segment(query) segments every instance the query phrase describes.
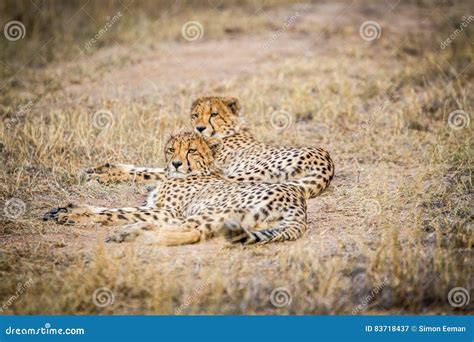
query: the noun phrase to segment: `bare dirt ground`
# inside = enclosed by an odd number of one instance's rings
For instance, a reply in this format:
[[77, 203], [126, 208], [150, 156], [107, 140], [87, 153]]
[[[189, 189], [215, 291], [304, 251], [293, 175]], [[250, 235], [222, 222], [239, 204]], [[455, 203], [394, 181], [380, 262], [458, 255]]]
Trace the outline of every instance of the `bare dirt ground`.
[[[430, 37], [444, 9], [435, 5], [420, 10], [413, 4], [377, 3], [372, 5], [352, 3], [285, 4], [258, 14], [267, 22], [266, 29], [254, 35], [233, 28], [224, 39], [207, 39], [205, 24], [203, 40], [163, 42], [151, 45], [138, 42], [103, 48], [91, 55], [52, 64], [36, 72], [39, 79], [48, 73], [49, 81], [37, 81], [45, 89], [39, 99], [31, 87], [18, 92], [21, 98], [36, 99], [25, 124], [3, 133], [3, 158], [8, 170], [3, 198], [20, 198], [27, 210], [14, 220], [6, 219], [0, 239], [3, 275], [10, 277], [0, 293], [6, 300], [15, 293], [15, 285], [32, 278], [32, 284], [4, 310], [10, 313], [245, 314], [357, 314], [368, 313], [453, 312], [445, 297], [453, 286], [472, 288], [472, 280], [465, 267], [472, 262], [472, 180], [468, 163], [472, 158], [472, 126], [453, 131], [447, 123], [448, 113], [455, 109], [473, 110], [470, 102], [472, 62], [454, 70], [439, 64], [435, 38]], [[296, 242], [263, 246], [229, 247], [219, 239], [192, 246], [146, 248], [136, 244], [111, 244], [103, 242], [113, 228], [94, 226], [65, 227], [41, 222], [41, 215], [55, 205], [71, 202], [113, 207], [140, 205], [147, 191], [132, 184], [106, 186], [85, 182], [80, 176], [82, 169], [109, 161], [158, 166], [163, 163], [161, 149], [166, 133], [186, 125], [191, 99], [205, 94], [228, 94], [240, 97], [245, 121], [264, 141], [283, 144], [322, 146], [330, 151], [336, 166], [336, 176], [328, 192], [308, 202], [309, 228], [305, 236]], [[358, 30], [366, 20], [376, 20], [382, 29], [379, 39], [365, 41]], [[111, 125], [98, 130], [92, 114], [100, 110], [111, 111]], [[115, 299], [105, 306], [96, 305], [93, 298], [98, 287]], [[271, 123], [277, 110], [289, 113], [283, 128]], [[284, 305], [275, 304], [274, 289], [281, 289]], [[467, 305], [455, 313], [465, 314], [472, 308]]]

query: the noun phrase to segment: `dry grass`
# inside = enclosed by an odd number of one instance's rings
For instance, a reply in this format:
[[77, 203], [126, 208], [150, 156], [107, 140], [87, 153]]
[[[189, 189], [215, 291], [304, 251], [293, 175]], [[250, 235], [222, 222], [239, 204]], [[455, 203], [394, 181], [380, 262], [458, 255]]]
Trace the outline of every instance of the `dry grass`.
[[[316, 3], [306, 7], [270, 2], [254, 15], [256, 2], [234, 2], [216, 11], [205, 4], [175, 5], [167, 15], [146, 2], [132, 5], [115, 28], [83, 56], [75, 52], [101, 26], [80, 12], [65, 32], [65, 20], [79, 4], [64, 8], [49, 3], [37, 18], [27, 14], [31, 5], [4, 5], [11, 18], [24, 21], [31, 35], [19, 42], [2, 41], [1, 144], [0, 205], [15, 197], [25, 203], [27, 209], [15, 219], [2, 217], [0, 244], [0, 304], [6, 303], [3, 313], [18, 314], [297, 314], [472, 313], [472, 305], [456, 310], [448, 304], [447, 295], [452, 287], [472, 288], [473, 154], [473, 123], [457, 131], [448, 125], [449, 112], [460, 109], [473, 116], [473, 22], [445, 50], [438, 47], [459, 25], [462, 15], [473, 12], [469, 2], [446, 6], [422, 2], [399, 4], [393, 12], [387, 4]], [[131, 184], [105, 186], [85, 183], [80, 174], [83, 168], [108, 161], [152, 165], [162, 165], [162, 146], [166, 133], [186, 125], [189, 103], [197, 94], [233, 94], [241, 98], [247, 123], [264, 141], [326, 147], [336, 163], [336, 177], [329, 191], [309, 203], [310, 229], [303, 238], [293, 243], [228, 248], [220, 240], [175, 248], [146, 248], [132, 243], [119, 245], [103, 243], [111, 228], [92, 226], [66, 227], [41, 222], [41, 215], [51, 207], [71, 201], [113, 207], [140, 204], [147, 190]], [[180, 37], [184, 21], [199, 20], [206, 33], [201, 41], [187, 42]], [[382, 27], [381, 38], [368, 43], [359, 36], [359, 25], [366, 20], [376, 20]], [[291, 292], [292, 303], [279, 309], [270, 303], [270, 292], [280, 286]], [[114, 292], [114, 304], [101, 308], [92, 303], [93, 292], [103, 286]], [[292, 124], [280, 132], [269, 123], [275, 109], [290, 112]], [[111, 2], [101, 6], [89, 4], [88, 13], [96, 19], [115, 14], [119, 4]], [[97, 128], [93, 118], [98, 109], [112, 112], [112, 125], [106, 129]], [[50, 33], [56, 34], [43, 56], [34, 55]], [[298, 20], [273, 37], [293, 13], [298, 12]], [[51, 32], [42, 22], [53, 17]], [[31, 280], [20, 293], [16, 289]], [[165, 22], [156, 26], [157, 16]]]

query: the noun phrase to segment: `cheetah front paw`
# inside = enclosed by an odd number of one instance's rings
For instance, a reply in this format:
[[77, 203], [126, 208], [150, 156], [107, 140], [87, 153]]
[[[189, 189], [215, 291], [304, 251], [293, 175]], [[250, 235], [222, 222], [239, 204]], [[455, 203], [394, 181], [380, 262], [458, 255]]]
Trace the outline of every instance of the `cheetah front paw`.
[[85, 171], [87, 176], [87, 181], [96, 181], [103, 184], [113, 183], [123, 181], [128, 179], [128, 171], [124, 165], [106, 163], [106, 164], [93, 168], [88, 169]]
[[84, 221], [93, 213], [88, 207], [84, 206], [79, 206], [72, 204], [70, 204], [65, 207], [60, 207], [54, 208], [50, 211], [44, 214], [43, 219], [45, 221], [49, 220], [53, 220], [59, 224], [69, 225], [73, 225], [79, 222]]

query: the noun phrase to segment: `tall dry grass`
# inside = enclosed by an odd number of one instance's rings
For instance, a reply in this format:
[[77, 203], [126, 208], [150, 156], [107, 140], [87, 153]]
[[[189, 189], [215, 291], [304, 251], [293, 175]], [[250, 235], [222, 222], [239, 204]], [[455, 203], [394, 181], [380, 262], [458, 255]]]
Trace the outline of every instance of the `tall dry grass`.
[[[469, 6], [468, 2], [438, 9], [444, 14], [439, 16], [430, 2], [402, 3], [392, 19], [379, 17], [384, 29], [382, 39], [365, 45], [356, 32], [367, 11], [378, 18], [380, 4], [359, 5], [342, 25], [325, 26], [304, 19], [328, 10], [323, 4], [311, 5], [289, 36], [292, 40], [322, 38], [314, 43], [315, 55], [294, 54], [270, 56], [271, 68], [237, 73], [228, 79], [171, 86], [167, 94], [152, 91], [136, 97], [125, 94], [84, 96], [99, 81], [143, 62], [141, 57], [154, 55], [155, 45], [168, 47], [181, 54], [180, 32], [183, 22], [191, 18], [201, 21], [206, 28], [206, 43], [214, 43], [219, 54], [224, 40], [260, 37], [264, 40], [281, 24], [278, 13], [292, 7], [278, 3], [265, 4], [265, 13], [250, 16], [256, 2], [237, 2], [220, 7], [218, 14], [200, 3], [174, 5], [163, 19], [166, 24], [155, 28], [153, 24], [166, 6], [148, 2], [135, 3], [130, 13], [84, 58], [73, 58], [74, 51], [101, 26], [81, 16], [66, 25], [66, 19], [80, 4], [47, 3], [39, 14], [27, 2], [3, 3], [2, 13], [26, 22], [29, 39], [14, 46], [3, 41], [1, 73], [5, 84], [1, 94], [0, 194], [2, 206], [13, 197], [24, 202], [27, 209], [15, 219], [2, 216], [0, 242], [0, 304], [8, 303], [2, 313], [25, 314], [175, 314], [231, 314], [340, 314], [471, 313], [473, 305], [455, 309], [446, 299], [453, 287], [463, 287], [472, 293], [473, 145], [472, 123], [457, 131], [447, 123], [451, 112], [461, 109], [472, 118], [472, 72], [473, 47], [464, 39], [472, 37], [471, 25], [444, 50], [437, 46], [459, 26], [459, 19]], [[186, 112], [194, 95], [207, 92], [236, 95], [241, 99], [247, 125], [266, 142], [325, 146], [331, 151], [338, 172], [330, 191], [310, 203], [310, 229], [300, 241], [269, 246], [227, 247], [220, 241], [176, 248], [145, 248], [134, 244], [114, 245], [104, 243], [108, 227], [64, 227], [40, 222], [41, 214], [58, 203], [81, 202], [111, 206], [139, 204], [147, 190], [131, 184], [104, 186], [85, 183], [81, 175], [83, 168], [109, 161], [153, 165], [163, 164], [162, 146], [166, 133], [187, 125]], [[273, 110], [285, 110], [292, 114], [293, 121], [289, 128], [278, 132], [269, 122]], [[102, 18], [121, 6], [115, 2], [91, 2], [86, 9], [93, 18]], [[272, 290], [283, 287], [291, 295], [291, 303], [279, 309], [270, 301]], [[57, 35], [45, 56], [24, 64], [30, 55], [50, 34]], [[114, 302], [102, 308], [92, 300], [95, 290], [105, 287], [113, 294]], [[99, 110], [110, 110], [112, 125], [107, 129], [99, 129], [92, 116]], [[17, 296], [19, 283], [28, 287]]]

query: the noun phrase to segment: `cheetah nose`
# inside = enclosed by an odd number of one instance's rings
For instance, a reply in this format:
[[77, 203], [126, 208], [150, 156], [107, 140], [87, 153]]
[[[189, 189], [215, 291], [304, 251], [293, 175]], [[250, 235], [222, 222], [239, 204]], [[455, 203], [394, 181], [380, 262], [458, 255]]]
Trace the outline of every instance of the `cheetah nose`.
[[200, 133], [201, 133], [207, 128], [204, 126], [196, 126], [196, 130]]
[[177, 170], [182, 164], [182, 162], [180, 161], [176, 160], [172, 162], [172, 164]]

